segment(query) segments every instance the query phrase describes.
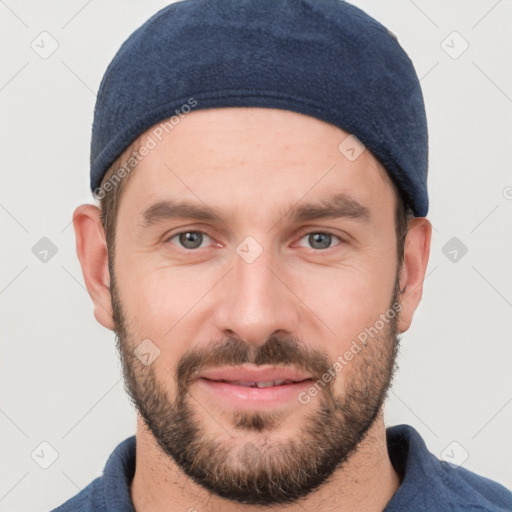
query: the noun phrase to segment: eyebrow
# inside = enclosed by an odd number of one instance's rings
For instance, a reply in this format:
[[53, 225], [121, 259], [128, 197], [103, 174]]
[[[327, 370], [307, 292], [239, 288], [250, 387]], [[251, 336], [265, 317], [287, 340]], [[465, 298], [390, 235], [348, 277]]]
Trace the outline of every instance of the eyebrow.
[[[346, 193], [340, 193], [331, 197], [323, 199], [318, 202], [292, 206], [281, 218], [289, 217], [292, 223], [296, 223], [320, 219], [350, 218], [367, 222], [371, 220], [371, 214], [369, 208], [363, 205]], [[149, 207], [142, 213], [140, 225], [145, 228], [149, 227], [162, 221], [177, 218], [181, 219], [185, 218], [204, 221], [222, 221], [223, 216], [220, 211], [210, 207], [183, 201], [166, 200], [157, 202]]]
[[142, 219], [141, 226], [146, 228], [161, 221], [176, 218], [187, 218], [197, 220], [206, 220], [211, 221], [218, 220], [222, 217], [213, 209], [205, 206], [201, 206], [186, 202], [181, 202], [170, 200], [160, 201], [152, 205], [141, 214]]
[[307, 203], [291, 209], [288, 214], [293, 222], [302, 222], [325, 218], [348, 218], [365, 221], [370, 221], [371, 217], [370, 209], [363, 205], [348, 194], [344, 193], [340, 193], [330, 197], [326, 198], [317, 203]]

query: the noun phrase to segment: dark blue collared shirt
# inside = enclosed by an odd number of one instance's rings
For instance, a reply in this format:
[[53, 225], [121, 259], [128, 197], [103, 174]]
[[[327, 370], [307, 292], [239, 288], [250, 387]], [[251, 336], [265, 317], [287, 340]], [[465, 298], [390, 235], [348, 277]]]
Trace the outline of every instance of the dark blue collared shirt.
[[[438, 459], [429, 452], [421, 436], [413, 427], [405, 425], [387, 428], [387, 438], [388, 452], [393, 466], [402, 479], [401, 485], [384, 510], [388, 512], [512, 512], [512, 493], [501, 485], [461, 467], [455, 467]], [[110, 456], [104, 469], [103, 474], [92, 482], [78, 494], [51, 512], [135, 512], [130, 497], [130, 486], [135, 470], [135, 455], [136, 439], [133, 435], [118, 445]]]

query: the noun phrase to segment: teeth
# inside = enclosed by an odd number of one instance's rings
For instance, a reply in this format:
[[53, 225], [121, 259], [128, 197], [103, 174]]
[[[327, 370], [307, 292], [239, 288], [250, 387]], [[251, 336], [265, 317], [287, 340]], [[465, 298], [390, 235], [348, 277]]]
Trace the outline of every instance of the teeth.
[[226, 381], [234, 385], [237, 385], [245, 387], [256, 387], [256, 383], [252, 382], [240, 381]]
[[229, 381], [231, 384], [246, 387], [250, 387], [265, 388], [274, 386], [278, 386], [284, 384], [289, 384], [295, 382], [287, 379], [288, 380], [278, 380], [262, 382], [239, 381]]
[[266, 382], [257, 382], [256, 385], [259, 388], [264, 388], [279, 385], [284, 381], [268, 381]]

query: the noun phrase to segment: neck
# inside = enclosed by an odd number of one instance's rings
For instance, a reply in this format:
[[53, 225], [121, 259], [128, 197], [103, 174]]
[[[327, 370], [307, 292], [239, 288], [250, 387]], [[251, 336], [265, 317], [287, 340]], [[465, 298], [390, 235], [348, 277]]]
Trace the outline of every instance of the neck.
[[363, 512], [382, 511], [400, 485], [400, 480], [393, 467], [388, 456], [384, 420], [381, 412], [354, 454], [331, 477], [328, 481], [314, 492], [294, 504], [270, 506], [244, 505], [218, 497], [197, 484], [181, 471], [171, 458], [164, 453], [139, 416], [137, 424], [136, 468], [131, 487], [131, 496], [136, 512], [149, 512], [195, 510], [203, 512], [248, 512], [282, 510], [289, 512], [301, 511], [320, 512], [331, 510], [357, 510]]

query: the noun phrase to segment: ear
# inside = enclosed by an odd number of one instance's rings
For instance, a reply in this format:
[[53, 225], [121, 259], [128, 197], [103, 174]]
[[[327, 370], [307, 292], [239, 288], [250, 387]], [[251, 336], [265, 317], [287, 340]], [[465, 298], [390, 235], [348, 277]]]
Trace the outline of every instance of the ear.
[[423, 218], [415, 218], [410, 221], [404, 249], [404, 261], [402, 270], [400, 274], [400, 289], [402, 292], [400, 296], [400, 300], [402, 307], [399, 317], [398, 324], [398, 329], [401, 333], [407, 331], [411, 324], [414, 313], [422, 297], [423, 283], [429, 258], [432, 227], [430, 223], [427, 219]]
[[76, 208], [73, 214], [73, 222], [76, 238], [76, 248], [87, 289], [94, 304], [94, 314], [97, 321], [106, 328], [114, 330], [112, 314], [110, 288], [110, 276], [108, 268], [108, 256], [105, 233], [100, 218], [101, 211], [96, 205], [86, 204]]

